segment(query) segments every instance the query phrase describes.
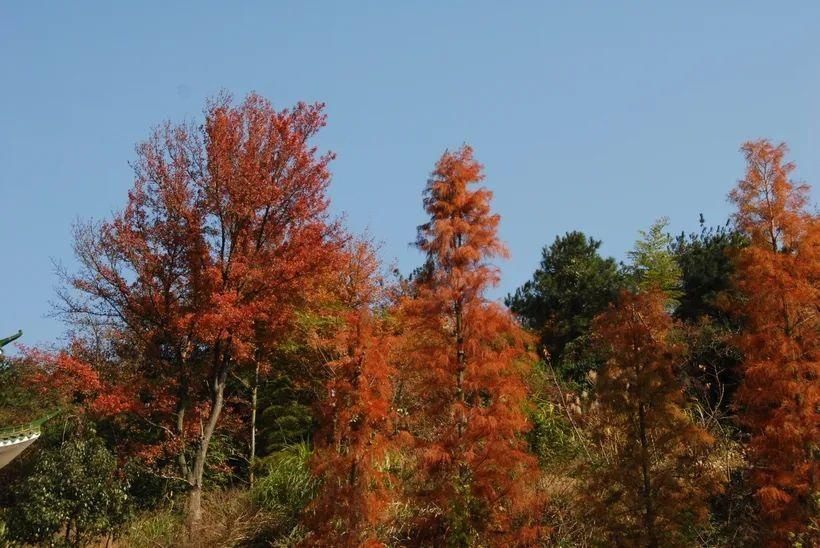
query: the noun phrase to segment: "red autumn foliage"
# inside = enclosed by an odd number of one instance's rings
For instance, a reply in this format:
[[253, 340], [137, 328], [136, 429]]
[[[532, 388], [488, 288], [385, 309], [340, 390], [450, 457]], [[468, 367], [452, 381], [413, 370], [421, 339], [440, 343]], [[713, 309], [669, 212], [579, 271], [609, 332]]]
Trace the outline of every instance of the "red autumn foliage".
[[51, 397], [57, 405], [87, 404], [97, 398], [103, 386], [102, 382], [97, 372], [88, 364], [67, 351], [49, 352], [34, 348], [21, 347], [23, 360], [27, 365], [25, 381], [34, 389], [42, 394]]
[[317, 416], [320, 427], [314, 436], [313, 470], [322, 480], [322, 486], [310, 509], [313, 534], [306, 539], [307, 545], [346, 546], [378, 545], [376, 527], [385, 521], [385, 512], [390, 498], [384, 468], [392, 430], [390, 415], [392, 370], [388, 358], [390, 335], [377, 307], [383, 306], [380, 297], [382, 281], [380, 276], [378, 259], [368, 242], [355, 242], [350, 246], [347, 263], [330, 289], [331, 306], [337, 308], [341, 326], [324, 345], [325, 352], [330, 353], [324, 395], [318, 403]]
[[413, 408], [404, 410], [417, 458], [417, 474], [412, 494], [420, 505], [433, 508], [420, 519], [417, 530], [424, 542], [464, 542], [475, 536], [491, 544], [532, 542], [539, 533], [532, 512], [536, 499], [535, 493], [536, 461], [527, 451], [521, 436], [529, 427], [523, 407], [527, 392], [521, 373], [530, 358], [525, 346], [529, 339], [503, 307], [486, 299], [485, 290], [498, 283], [498, 270], [487, 261], [508, 253], [496, 235], [500, 217], [490, 211], [491, 191], [473, 186], [483, 179], [482, 167], [473, 157], [472, 149], [466, 146], [456, 152], [446, 152], [438, 162], [425, 191], [424, 206], [431, 220], [419, 228], [417, 247], [428, 256], [428, 264], [401, 305], [405, 343], [401, 349], [402, 373], [416, 403]]
[[[328, 213], [329, 162], [334, 158], [309, 144], [326, 122], [321, 103], [279, 111], [253, 93], [238, 105], [225, 96], [208, 103], [203, 126], [165, 124], [137, 148], [136, 175], [125, 209], [104, 223], [79, 225], [74, 239], [80, 270], [65, 277], [64, 311], [88, 339], [76, 338], [64, 351], [25, 350], [14, 374], [47, 399], [100, 422], [122, 459], [137, 458], [165, 478], [183, 481], [189, 491], [188, 516], [191, 532], [200, 518], [200, 499], [211, 440], [221, 433], [244, 442], [249, 390], [253, 420], [249, 469], [254, 470], [258, 381], [273, 369], [284, 378], [301, 369], [311, 389], [319, 386], [311, 468], [322, 484], [308, 508], [292, 508], [309, 528], [302, 544], [324, 546], [434, 545], [531, 546], [544, 541], [546, 515], [562, 519], [560, 503], [546, 512], [538, 483], [564, 483], [589, 489], [576, 498], [588, 504], [591, 534], [578, 536], [621, 546], [685, 545], [710, 528], [708, 498], [723, 488], [709, 455], [715, 445], [712, 435], [693, 421], [679, 377], [685, 331], [669, 316], [668, 296], [653, 288], [626, 294], [593, 322], [592, 337], [608, 360], [595, 378], [595, 404], [566, 411], [574, 439], [588, 456], [589, 483], [555, 467], [541, 472], [526, 445], [528, 389], [524, 379], [533, 358], [528, 348], [534, 341], [503, 307], [485, 296], [500, 278], [493, 260], [508, 254], [498, 237], [499, 216], [490, 210], [491, 192], [479, 185], [484, 175], [469, 146], [442, 155], [423, 194], [429, 222], [419, 227], [417, 248], [426, 254], [427, 263], [388, 300], [372, 244], [351, 241]], [[722, 296], [736, 316], [743, 376], [735, 403], [743, 433], [725, 439], [746, 449], [766, 543], [773, 546], [818, 545], [818, 312], [820, 308], [820, 222], [808, 208], [809, 187], [791, 181], [785, 146], [757, 140], [743, 145], [748, 171], [729, 196], [737, 208], [734, 224], [750, 243], [735, 255], [734, 294]], [[732, 513], [740, 492], [717, 501], [715, 516]], [[580, 425], [589, 427], [599, 452], [593, 456]], [[210, 469], [230, 474], [236, 460], [225, 459]], [[564, 514], [575, 519], [575, 505]]]
[[179, 476], [190, 485], [190, 523], [199, 520], [199, 500], [208, 447], [225, 407], [229, 373], [251, 366], [260, 350], [275, 344], [305, 293], [328, 270], [333, 270], [341, 236], [339, 226], [327, 218], [330, 154], [320, 155], [308, 142], [326, 124], [322, 105], [298, 104], [294, 109], [277, 111], [264, 99], [252, 93], [238, 106], [226, 96], [208, 104], [203, 127], [165, 124], [137, 149], [135, 182], [125, 210], [106, 223], [78, 227], [75, 248], [82, 270], [66, 278], [74, 293], [63, 293], [66, 314], [78, 322], [95, 323], [120, 334], [114, 348], [128, 384], [123, 387], [139, 402], [138, 414], [162, 436], [163, 451], [145, 449], [145, 454], [166, 454]]
[[86, 349], [80, 341], [75, 341], [66, 349], [58, 351], [47, 351], [35, 348], [21, 347], [22, 355], [16, 366], [23, 373], [21, 378], [24, 384], [47, 400], [54, 408], [75, 413], [87, 414], [97, 419], [104, 419], [133, 410], [136, 404], [133, 395], [122, 386], [109, 382], [94, 366], [88, 358]]
[[704, 523], [709, 518], [708, 497], [720, 490], [717, 473], [709, 467], [706, 458], [715, 441], [708, 432], [694, 423], [685, 410], [686, 400], [675, 369], [684, 362], [683, 347], [674, 337], [675, 325], [667, 310], [668, 296], [658, 288], [638, 294], [624, 293], [616, 304], [593, 321], [593, 335], [608, 357], [596, 383], [597, 423], [595, 437], [602, 450], [601, 460], [592, 467], [590, 491], [591, 517], [603, 522], [610, 542], [617, 546], [673, 546], [686, 544], [686, 528]]
[[789, 180], [794, 165], [785, 161], [786, 147], [762, 140], [747, 143], [742, 147], [747, 163], [746, 175], [729, 195], [737, 210], [733, 217], [737, 228], [749, 238], [749, 245], [740, 251], [736, 263], [735, 285], [743, 297], [731, 304], [744, 324], [737, 343], [744, 355], [742, 384], [737, 394], [737, 404], [742, 424], [750, 434], [748, 450], [762, 520], [773, 544], [786, 545], [790, 533], [799, 534], [806, 531], [816, 507], [812, 497], [816, 497], [820, 475], [816, 454], [820, 437], [818, 425], [820, 357], [818, 312], [820, 308], [820, 219], [807, 210], [809, 187]]

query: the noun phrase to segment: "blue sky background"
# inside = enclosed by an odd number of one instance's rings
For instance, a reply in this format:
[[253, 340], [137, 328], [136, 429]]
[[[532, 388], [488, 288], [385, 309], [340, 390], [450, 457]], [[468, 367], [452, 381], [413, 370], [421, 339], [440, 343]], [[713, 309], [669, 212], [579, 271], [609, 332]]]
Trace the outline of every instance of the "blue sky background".
[[813, 183], [820, 177], [820, 3], [724, 2], [316, 2], [5, 2], [0, 5], [0, 233], [0, 336], [23, 327], [27, 344], [52, 343], [64, 332], [60, 321], [46, 317], [56, 281], [51, 260], [72, 264], [70, 226], [75, 219], [104, 218], [125, 203], [135, 146], [159, 121], [200, 118], [205, 99], [225, 88], [239, 97], [254, 89], [282, 108], [300, 100], [326, 102], [329, 122], [317, 145], [337, 152], [332, 193], [334, 212], [345, 212], [352, 229], [369, 231], [383, 242], [383, 257], [409, 272], [421, 259], [409, 245], [422, 218], [421, 193], [429, 170], [442, 151], [469, 141], [486, 167], [487, 184], [495, 193], [495, 209], [503, 216], [501, 232], [512, 251], [497, 298], [524, 282], [538, 263], [541, 247], [565, 231], [579, 229], [603, 240], [603, 252], [622, 260], [640, 230], [662, 215], [670, 218], [673, 231], [696, 230], [699, 212], [711, 223], [722, 223], [730, 212], [724, 196], [744, 170], [738, 148], [745, 139], [763, 137], [789, 142], [799, 178]]

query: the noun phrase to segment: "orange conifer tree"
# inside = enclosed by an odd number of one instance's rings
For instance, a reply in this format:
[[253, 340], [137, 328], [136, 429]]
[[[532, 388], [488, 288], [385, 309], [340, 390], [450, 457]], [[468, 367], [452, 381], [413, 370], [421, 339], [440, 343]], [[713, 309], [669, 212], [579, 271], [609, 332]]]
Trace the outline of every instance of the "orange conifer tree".
[[707, 495], [717, 490], [716, 475], [705, 466], [705, 457], [713, 442], [711, 435], [695, 424], [686, 413], [684, 395], [675, 374], [674, 365], [683, 361], [682, 346], [672, 340], [673, 322], [666, 309], [667, 295], [658, 289], [636, 294], [624, 293], [618, 303], [597, 318], [593, 325], [595, 339], [607, 350], [609, 357], [597, 381], [597, 400], [602, 421], [595, 434], [600, 445], [608, 450], [592, 470], [591, 491], [593, 515], [602, 519], [610, 542], [618, 546], [679, 546], [688, 544], [685, 539], [686, 529], [708, 519]]
[[818, 409], [820, 405], [818, 327], [820, 303], [820, 223], [816, 215], [806, 210], [809, 186], [791, 182], [789, 176], [794, 164], [784, 162], [787, 147], [763, 140], [745, 143], [742, 148], [747, 162], [746, 174], [729, 196], [737, 208], [734, 218], [737, 228], [748, 236], [750, 244], [738, 253], [735, 283], [742, 296], [733, 306], [744, 322], [739, 345], [745, 356], [742, 370], [744, 377], [736, 399], [742, 423], [751, 435], [748, 450], [762, 521], [773, 545], [784, 544], [791, 534], [802, 534], [817, 511], [813, 498], [818, 494]]
[[368, 242], [355, 242], [350, 246], [347, 263], [331, 288], [331, 302], [339, 311], [341, 326], [326, 345], [326, 350], [334, 356], [329, 363], [325, 395], [319, 402], [318, 417], [321, 427], [314, 437], [313, 470], [323, 481], [321, 490], [311, 507], [313, 534], [305, 540], [312, 546], [352, 546], [379, 545], [376, 528], [383, 521], [387, 503], [390, 499], [383, 469], [391, 429], [390, 414], [391, 389], [388, 356], [390, 339], [375, 307], [382, 305], [379, 263], [372, 247]]
[[419, 227], [417, 247], [428, 256], [427, 266], [416, 280], [412, 293], [401, 304], [405, 333], [404, 372], [416, 406], [406, 411], [418, 462], [414, 494], [429, 511], [416, 529], [417, 541], [465, 545], [477, 539], [497, 545], [503, 541], [530, 542], [538, 532], [527, 514], [534, 501], [532, 488], [537, 472], [535, 459], [526, 452], [521, 436], [528, 426], [523, 407], [527, 393], [520, 370], [528, 356], [525, 346], [526, 336], [504, 308], [485, 299], [485, 290], [498, 282], [498, 270], [487, 261], [508, 253], [496, 235], [500, 217], [490, 211], [491, 191], [473, 186], [483, 179], [482, 167], [473, 157], [472, 149], [466, 146], [455, 152], [446, 152], [438, 162], [426, 188], [424, 204], [431, 221]]

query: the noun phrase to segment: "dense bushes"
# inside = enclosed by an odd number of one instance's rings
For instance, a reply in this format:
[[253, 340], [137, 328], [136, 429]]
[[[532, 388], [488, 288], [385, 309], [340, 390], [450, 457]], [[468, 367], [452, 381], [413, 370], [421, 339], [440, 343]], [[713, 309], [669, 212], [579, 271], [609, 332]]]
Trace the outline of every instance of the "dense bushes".
[[130, 514], [127, 487], [120, 479], [115, 458], [99, 438], [90, 433], [74, 435], [54, 446], [40, 451], [21, 475], [19, 480], [10, 486], [11, 502], [4, 516], [7, 526], [7, 539], [29, 543], [54, 542], [57, 537], [60, 543], [69, 546], [80, 546], [97, 537], [111, 535], [116, 536], [122, 529]]

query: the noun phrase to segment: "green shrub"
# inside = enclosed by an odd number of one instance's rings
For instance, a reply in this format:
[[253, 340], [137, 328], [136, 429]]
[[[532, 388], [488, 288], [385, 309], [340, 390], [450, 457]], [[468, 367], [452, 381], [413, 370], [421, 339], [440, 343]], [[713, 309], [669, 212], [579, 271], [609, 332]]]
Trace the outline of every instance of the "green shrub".
[[551, 466], [562, 465], [577, 455], [578, 451], [578, 441], [566, 417], [562, 415], [554, 404], [547, 402], [541, 402], [531, 413], [532, 429], [526, 434], [531, 450], [538, 458], [542, 466]]
[[107, 449], [101, 439], [93, 435], [86, 438], [72, 438], [55, 447], [40, 451], [23, 477], [11, 486], [12, 504], [5, 513], [7, 539], [29, 543], [59, 543], [70, 546], [79, 546], [94, 538], [119, 532], [129, 515], [126, 487], [118, 478], [116, 459]]

